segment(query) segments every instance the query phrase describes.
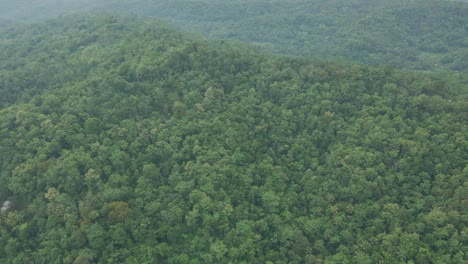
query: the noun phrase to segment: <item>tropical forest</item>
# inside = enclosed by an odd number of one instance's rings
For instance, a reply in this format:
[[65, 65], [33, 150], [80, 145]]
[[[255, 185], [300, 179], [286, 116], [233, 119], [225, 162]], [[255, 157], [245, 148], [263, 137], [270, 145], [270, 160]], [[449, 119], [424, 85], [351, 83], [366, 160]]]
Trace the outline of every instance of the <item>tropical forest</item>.
[[24, 1], [0, 0], [0, 263], [11, 264], [121, 264], [260, 264], [375, 264], [468, 264], [468, 1], [437, 0], [307, 0], [122, 0], [64, 0]]

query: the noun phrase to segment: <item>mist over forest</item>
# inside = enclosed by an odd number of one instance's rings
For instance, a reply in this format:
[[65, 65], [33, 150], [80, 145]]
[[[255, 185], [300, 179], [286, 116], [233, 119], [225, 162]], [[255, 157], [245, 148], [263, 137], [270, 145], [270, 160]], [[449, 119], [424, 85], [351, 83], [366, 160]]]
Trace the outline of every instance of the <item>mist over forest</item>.
[[108, 263], [161, 263], [176, 264], [263, 263], [390, 264], [468, 263], [468, 5], [468, 1], [370, 0], [231, 0], [146, 0], [118, 1], [0, 0], [0, 264], [42, 263], [73, 264]]
[[0, 17], [11, 21], [28, 23], [71, 14], [110, 12], [155, 18], [160, 19], [188, 32], [196, 32], [212, 39], [228, 39], [249, 43], [261, 49], [283, 54], [298, 56], [343, 58], [371, 65], [388, 64], [398, 68], [438, 71], [452, 70], [459, 71], [468, 71], [468, 41], [466, 25], [468, 21], [468, 8], [466, 4], [449, 1], [384, 1], [380, 0], [366, 1], [359, 0], [347, 1], [278, 1], [274, 0], [266, 1], [215, 1], [209, 0], [197, 1], [175, 0], [171, 1], [163, 0], [159, 1], [135, 0], [133, 1], [3, 1]]

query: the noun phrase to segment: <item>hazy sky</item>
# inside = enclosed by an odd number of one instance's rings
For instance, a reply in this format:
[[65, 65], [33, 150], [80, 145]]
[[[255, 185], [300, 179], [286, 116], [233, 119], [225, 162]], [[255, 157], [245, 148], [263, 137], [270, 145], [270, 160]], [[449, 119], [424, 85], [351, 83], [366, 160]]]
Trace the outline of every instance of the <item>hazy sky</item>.
[[103, 9], [105, 5], [113, 6], [117, 2], [133, 2], [131, 1], [98, 0], [0, 0], [0, 18], [18, 21], [27, 21], [50, 18], [75, 12], [87, 11], [97, 9]]
[[[51, 18], [76, 12], [81, 12], [94, 10], [99, 11], [112, 11], [118, 9], [128, 11], [137, 9], [143, 5], [154, 4], [159, 5], [162, 3], [169, 3], [172, 1], [166, 0], [91, 0], [0, 0], [0, 19], [6, 19], [25, 22], [44, 19]], [[207, 3], [211, 1], [216, 2], [220, 2], [220, 0], [190, 0], [193, 2], [202, 2]], [[468, 0], [456, 0], [454, 1], [468, 2]], [[244, 0], [247, 1], [262, 1], [260, 0]], [[448, 0], [440, 0], [444, 2]], [[225, 0], [229, 2], [231, 0]]]

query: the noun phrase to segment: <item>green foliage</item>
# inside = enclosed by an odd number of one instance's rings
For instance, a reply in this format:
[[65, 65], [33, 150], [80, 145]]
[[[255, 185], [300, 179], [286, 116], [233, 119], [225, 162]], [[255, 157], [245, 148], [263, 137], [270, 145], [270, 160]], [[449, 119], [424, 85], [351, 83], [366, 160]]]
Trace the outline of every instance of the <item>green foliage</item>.
[[186, 30], [200, 32], [212, 38], [231, 39], [249, 42], [259, 47], [290, 55], [330, 57], [335, 56], [343, 57], [367, 64], [388, 64], [405, 68], [446, 72], [448, 70], [467, 71], [468, 52], [466, 24], [468, 24], [468, 4], [448, 1], [409, 1], [403, 0], [393, 1], [375, 0], [371, 2], [362, 0], [342, 1], [301, 0], [297, 1], [249, 1], [245, 0], [229, 1], [189, 1], [175, 0], [158, 2], [142, 0], [130, 6], [114, 7], [118, 10], [131, 10], [135, 12], [164, 19]]
[[370, 67], [328, 60], [270, 56], [255, 52], [248, 46], [190, 38], [154, 21], [110, 15], [68, 17], [30, 26], [19, 26], [4, 36], [13, 44], [2, 44], [1, 53], [10, 54], [8, 58], [0, 61], [0, 95], [0, 203], [10, 199], [14, 206], [0, 214], [0, 263], [415, 263], [462, 263], [467, 261], [467, 180], [468, 176], [467, 81], [464, 75], [456, 73], [442, 75], [398, 70], [388, 66]]
[[[43, 0], [36, 3], [16, 1], [4, 3], [0, 12], [0, 28], [8, 28], [12, 21], [36, 21], [80, 11], [99, 11], [137, 14], [146, 17], [155, 17], [169, 22], [184, 30], [198, 32], [211, 38], [235, 40], [252, 43], [255, 47], [289, 55], [324, 57], [342, 57], [371, 65], [388, 64], [401, 68], [433, 71], [446, 73], [452, 70], [466, 73], [468, 69], [468, 41], [466, 25], [468, 24], [468, 1], [418, 0], [414, 1], [402, 0], [372, 0], [325, 1], [319, 0], [275, 0], [261, 1], [239, 0], [200, 0], [196, 1], [176, 0], [161, 0], [157, 1], [143, 0], [92, 0], [70, 1], [58, 4], [52, 0]], [[48, 76], [53, 73], [55, 66], [51, 64], [49, 71], [31, 65], [29, 74]], [[155, 63], [146, 67], [134, 66], [142, 71], [143, 76], [154, 74]], [[93, 41], [96, 36], [92, 36], [73, 43], [65, 43], [72, 48], [79, 42]], [[15, 79], [1, 77], [9, 86], [16, 86]], [[0, 43], [11, 44], [10, 39], [1, 37]], [[122, 70], [128, 69], [128, 64], [123, 63]], [[39, 80], [31, 80], [31, 82], [44, 81], [44, 77]], [[19, 96], [13, 92], [8, 96]], [[48, 55], [43, 52], [42, 59]]]

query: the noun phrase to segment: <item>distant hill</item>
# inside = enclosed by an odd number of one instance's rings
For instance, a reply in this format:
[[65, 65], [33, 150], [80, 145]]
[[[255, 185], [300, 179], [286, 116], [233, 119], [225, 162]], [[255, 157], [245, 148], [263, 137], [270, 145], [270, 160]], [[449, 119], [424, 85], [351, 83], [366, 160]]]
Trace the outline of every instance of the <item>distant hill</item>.
[[199, 32], [211, 38], [222, 39], [241, 40], [278, 53], [301, 56], [324, 57], [342, 57], [370, 65], [387, 64], [402, 68], [443, 72], [452, 71], [468, 72], [468, 4], [450, 1], [416, 1], [398, 0], [394, 1], [372, 0], [330, 1], [310, 0], [280, 1], [276, 0], [262, 1], [237, 0], [233, 1], [198, 0], [199, 1], [176, 0], [149, 1], [145, 0], [121, 1], [69, 1], [58, 4], [54, 1], [43, 1], [34, 5], [22, 1], [5, 3], [11, 7], [0, 10], [0, 17], [14, 17], [24, 20], [49, 17], [72, 12], [96, 10], [116, 11], [154, 17], [168, 21], [185, 30]]
[[0, 263], [370, 263], [463, 263], [467, 261], [467, 230], [468, 90], [466, 75], [449, 71], [443, 74], [399, 70], [389, 66], [372, 67], [324, 59], [278, 56], [258, 52], [251, 46], [201, 39], [177, 31], [161, 22], [128, 16], [107, 15], [103, 16], [71, 16], [31, 25], [11, 25], [0, 31], [0, 259]]
[[369, 64], [389, 64], [400, 67], [424, 70], [440, 70], [444, 68], [460, 71], [467, 71], [468, 51], [468, 5], [443, 1], [259, 1], [170, 1], [146, 7], [144, 14], [156, 16], [167, 20], [187, 30], [204, 32], [209, 37], [236, 39], [255, 43], [281, 53], [296, 55], [319, 56], [341, 56]]

